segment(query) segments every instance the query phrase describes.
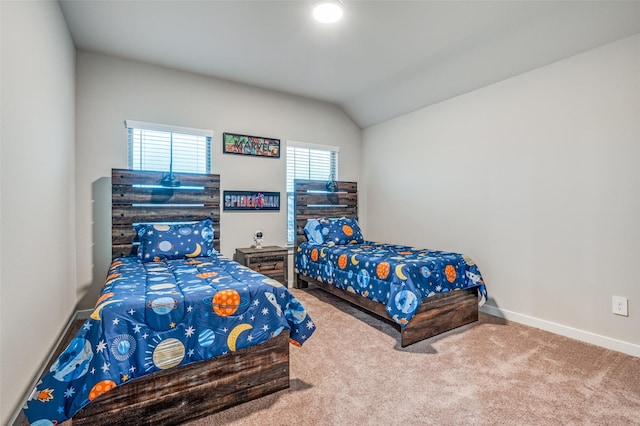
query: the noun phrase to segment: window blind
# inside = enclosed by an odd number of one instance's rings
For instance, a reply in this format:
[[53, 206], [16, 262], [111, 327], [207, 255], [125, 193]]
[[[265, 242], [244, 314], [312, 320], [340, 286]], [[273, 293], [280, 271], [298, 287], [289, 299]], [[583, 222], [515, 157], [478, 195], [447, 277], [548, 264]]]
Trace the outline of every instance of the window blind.
[[287, 186], [288, 216], [287, 239], [289, 244], [295, 243], [295, 222], [294, 199], [294, 179], [306, 179], [327, 181], [332, 178], [337, 181], [339, 147], [301, 143], [288, 141], [287, 146], [287, 155], [286, 159], [287, 171]]
[[212, 132], [203, 130], [172, 126], [168, 126], [152, 123], [144, 123], [127, 120], [125, 123], [128, 131], [128, 167], [135, 170], [144, 170], [167, 171], [171, 169], [175, 172], [198, 173], [211, 173], [211, 142]]

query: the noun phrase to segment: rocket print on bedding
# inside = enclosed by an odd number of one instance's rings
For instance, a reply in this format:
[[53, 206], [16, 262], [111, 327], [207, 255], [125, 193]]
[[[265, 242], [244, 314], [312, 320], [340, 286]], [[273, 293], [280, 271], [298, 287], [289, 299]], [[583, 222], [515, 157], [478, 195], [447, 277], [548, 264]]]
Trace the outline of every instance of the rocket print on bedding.
[[70, 418], [83, 407], [102, 394], [122, 384], [148, 374], [200, 361], [262, 343], [289, 329], [291, 344], [301, 346], [315, 332], [315, 325], [303, 306], [289, 290], [280, 283], [226, 258], [215, 254], [207, 257], [168, 259], [145, 263], [138, 257], [118, 258], [113, 262], [94, 310], [66, 349], [53, 363], [50, 369], [36, 386], [28, 399], [24, 412], [31, 424], [57, 424]]

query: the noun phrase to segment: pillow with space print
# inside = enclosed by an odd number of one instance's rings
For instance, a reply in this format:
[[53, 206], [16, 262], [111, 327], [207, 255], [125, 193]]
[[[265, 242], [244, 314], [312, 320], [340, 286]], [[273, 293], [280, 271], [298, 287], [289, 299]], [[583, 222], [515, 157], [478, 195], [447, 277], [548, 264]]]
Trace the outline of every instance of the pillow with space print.
[[210, 256], [215, 251], [213, 247], [214, 235], [212, 220], [209, 218], [195, 223], [174, 223], [170, 224], [156, 223], [148, 223], [138, 224], [133, 227], [138, 234], [140, 243], [137, 256], [144, 262], [167, 259], [190, 258], [204, 256]]
[[363, 243], [364, 239], [360, 228], [356, 218], [344, 218], [324, 218], [320, 220], [321, 227], [322, 227], [321, 231], [323, 238], [325, 244], [334, 245], [357, 244]]

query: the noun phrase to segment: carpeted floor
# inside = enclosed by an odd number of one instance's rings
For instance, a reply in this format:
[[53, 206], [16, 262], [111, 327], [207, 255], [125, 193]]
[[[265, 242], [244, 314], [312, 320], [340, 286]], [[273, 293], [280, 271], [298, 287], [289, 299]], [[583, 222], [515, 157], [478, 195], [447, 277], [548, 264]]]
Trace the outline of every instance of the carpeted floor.
[[351, 424], [388, 425], [410, 424], [441, 425], [640, 425], [640, 359], [533, 328], [482, 314], [479, 322], [403, 348], [399, 344], [399, 333], [388, 324], [318, 289], [293, 291], [303, 303], [316, 323], [317, 331], [302, 348], [291, 347], [291, 388], [189, 423], [193, 426], [216, 425], [347, 425]]

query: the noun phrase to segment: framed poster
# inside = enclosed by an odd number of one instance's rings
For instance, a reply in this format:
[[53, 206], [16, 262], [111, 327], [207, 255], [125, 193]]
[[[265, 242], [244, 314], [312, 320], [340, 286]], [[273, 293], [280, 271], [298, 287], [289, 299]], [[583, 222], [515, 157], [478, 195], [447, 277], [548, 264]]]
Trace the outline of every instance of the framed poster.
[[236, 191], [229, 191], [225, 190], [223, 193], [223, 210], [246, 211], [280, 211], [280, 192]]
[[229, 133], [225, 132], [223, 135], [223, 152], [225, 153], [279, 158], [280, 156], [280, 140], [254, 136]]

